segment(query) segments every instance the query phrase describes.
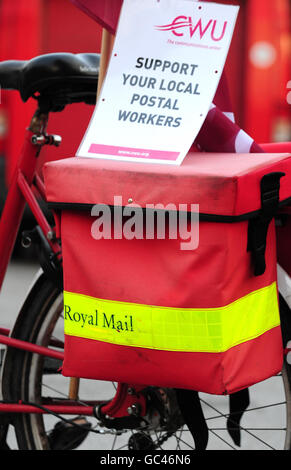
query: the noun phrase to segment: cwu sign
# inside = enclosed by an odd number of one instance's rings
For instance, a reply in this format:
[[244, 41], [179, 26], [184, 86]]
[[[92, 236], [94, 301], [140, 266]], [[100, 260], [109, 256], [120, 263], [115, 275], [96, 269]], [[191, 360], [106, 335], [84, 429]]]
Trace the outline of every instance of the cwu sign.
[[215, 19], [210, 19], [207, 24], [203, 25], [203, 21], [200, 17], [198, 21], [191, 17], [181, 15], [178, 16], [169, 24], [158, 26], [155, 28], [160, 31], [170, 31], [174, 35], [178, 37], [182, 37], [187, 34], [190, 38], [201, 39], [208, 34], [210, 39], [217, 42], [222, 40], [226, 32], [228, 21], [224, 21], [220, 22]]
[[106, 77], [91, 121], [77, 153], [79, 157], [101, 158], [125, 161], [170, 164], [181, 164], [204, 123], [217, 89], [231, 42], [239, 7], [235, 6], [184, 0], [124, 0], [120, 17], [114, 46]]

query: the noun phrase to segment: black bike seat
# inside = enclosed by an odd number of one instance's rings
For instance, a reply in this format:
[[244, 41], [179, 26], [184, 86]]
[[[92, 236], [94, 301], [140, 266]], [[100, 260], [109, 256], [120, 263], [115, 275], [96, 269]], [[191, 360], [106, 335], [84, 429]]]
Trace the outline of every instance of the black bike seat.
[[63, 91], [63, 93], [70, 92], [79, 93], [81, 98], [87, 93], [96, 93], [99, 72], [100, 54], [88, 53], [81, 53], [77, 54], [69, 53], [51, 53], [38, 56], [28, 61], [15, 61], [13, 60], [0, 62], [0, 82], [2, 89], [11, 89], [19, 91], [22, 99], [25, 103], [32, 96], [43, 93], [50, 89], [56, 93]]

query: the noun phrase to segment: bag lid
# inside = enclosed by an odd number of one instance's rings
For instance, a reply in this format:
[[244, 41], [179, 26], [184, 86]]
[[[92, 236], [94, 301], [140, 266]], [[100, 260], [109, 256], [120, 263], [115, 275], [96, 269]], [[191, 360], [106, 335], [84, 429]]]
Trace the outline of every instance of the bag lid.
[[180, 166], [157, 164], [149, 164], [99, 159], [75, 157], [47, 163], [43, 169], [48, 203], [53, 207], [61, 209], [68, 207], [81, 209], [96, 204], [119, 205], [122, 197], [122, 205], [133, 204], [146, 208], [150, 205], [162, 204], [165, 208], [169, 204], [175, 204], [178, 210], [180, 204], [187, 204], [187, 211], [191, 211], [191, 205], [199, 205], [199, 213], [210, 216], [220, 216], [228, 218], [247, 217], [261, 209], [262, 205], [261, 181], [264, 176], [273, 173], [279, 173], [280, 186], [279, 199], [281, 204], [291, 203], [291, 154], [247, 154], [189, 153]]

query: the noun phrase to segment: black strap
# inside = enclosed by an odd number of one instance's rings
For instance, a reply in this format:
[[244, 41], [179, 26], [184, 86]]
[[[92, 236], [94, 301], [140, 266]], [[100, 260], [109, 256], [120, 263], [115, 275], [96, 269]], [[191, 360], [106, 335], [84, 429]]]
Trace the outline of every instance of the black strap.
[[279, 172], [275, 172], [266, 175], [262, 178], [260, 186], [261, 192], [261, 208], [260, 215], [254, 219], [250, 220], [248, 228], [248, 251], [251, 251], [254, 268], [254, 275], [257, 276], [264, 274], [266, 267], [266, 262], [265, 258], [267, 234], [270, 223], [278, 211], [279, 202], [280, 180], [286, 174]]
[[187, 426], [193, 437], [195, 445], [195, 450], [205, 450], [207, 446], [208, 442], [208, 438], [209, 434], [207, 425], [204, 416], [199, 397], [198, 392], [191, 390], [179, 389], [175, 389], [176, 391], [177, 401], [180, 408], [181, 413], [184, 419]]
[[230, 395], [229, 398], [229, 407], [230, 411], [229, 416], [227, 420], [227, 429], [234, 443], [239, 447], [241, 442], [240, 421], [244, 412], [248, 407], [250, 402], [249, 395], [249, 389], [244, 389], [240, 391]]
[[[187, 426], [193, 437], [195, 445], [195, 450], [205, 450], [207, 447], [209, 436], [209, 432], [203, 412], [198, 392], [197, 391], [181, 389], [175, 389], [178, 403], [181, 413]], [[234, 443], [239, 447], [241, 442], [240, 422], [243, 414], [249, 405], [250, 401], [248, 388], [229, 395], [229, 414], [227, 420], [227, 429]]]

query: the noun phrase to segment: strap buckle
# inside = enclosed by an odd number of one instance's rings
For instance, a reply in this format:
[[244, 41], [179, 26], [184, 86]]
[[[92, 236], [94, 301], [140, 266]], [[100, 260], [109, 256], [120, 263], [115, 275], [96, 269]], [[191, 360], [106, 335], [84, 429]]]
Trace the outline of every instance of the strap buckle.
[[249, 221], [248, 234], [248, 245], [247, 250], [251, 252], [252, 260], [254, 267], [254, 275], [257, 276], [264, 274], [266, 267], [266, 262], [265, 258], [266, 248], [268, 229], [271, 222], [277, 212], [279, 204], [280, 182], [281, 178], [286, 174], [281, 172], [275, 172], [266, 175], [262, 178], [260, 186], [261, 190], [261, 210], [259, 216]]

